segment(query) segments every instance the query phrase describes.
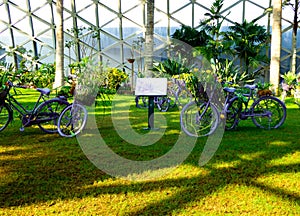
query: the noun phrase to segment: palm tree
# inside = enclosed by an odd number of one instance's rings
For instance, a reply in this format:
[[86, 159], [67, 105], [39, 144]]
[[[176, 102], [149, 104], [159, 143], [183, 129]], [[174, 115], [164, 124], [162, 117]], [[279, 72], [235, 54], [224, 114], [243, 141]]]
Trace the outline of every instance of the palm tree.
[[[287, 4], [290, 5], [294, 12], [293, 24], [292, 41], [292, 56], [291, 61], [290, 70], [294, 75], [296, 72], [296, 63], [297, 53], [296, 49], [297, 45], [297, 33], [299, 25], [298, 18], [299, 9], [300, 5], [300, 1], [298, 0], [294, 0], [295, 2], [294, 4], [290, 3]], [[288, 2], [290, 2], [289, 0]]]
[[240, 60], [240, 68], [248, 73], [251, 66], [255, 68], [262, 63], [269, 63], [269, 60], [264, 53], [262, 53], [266, 46], [269, 42], [270, 36], [266, 31], [265, 27], [259, 25], [255, 23], [258, 19], [255, 19], [250, 22], [245, 21], [244, 19], [243, 23], [235, 23], [235, 25], [229, 27], [229, 31], [226, 34], [226, 38], [235, 42], [233, 48]]
[[147, 20], [145, 36], [145, 76], [148, 77], [152, 77], [152, 73], [151, 70], [153, 67], [153, 44], [154, 24], [154, 0], [148, 0], [146, 1], [147, 5]]
[[53, 88], [55, 88], [63, 86], [64, 82], [64, 43], [63, 24], [63, 0], [57, 0], [56, 6], [57, 18], [58, 16], [56, 27], [56, 68], [55, 79], [54, 83]]
[[271, 53], [270, 74], [270, 82], [273, 86], [276, 95], [278, 95], [279, 84], [280, 70], [280, 65], [281, 45], [281, 27], [282, 7], [282, 0], [273, 0], [273, 22], [272, 27], [271, 48]]

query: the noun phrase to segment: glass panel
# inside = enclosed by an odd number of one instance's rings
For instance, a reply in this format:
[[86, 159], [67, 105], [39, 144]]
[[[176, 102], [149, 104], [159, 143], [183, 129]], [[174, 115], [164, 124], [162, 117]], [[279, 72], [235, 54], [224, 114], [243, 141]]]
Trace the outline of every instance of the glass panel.
[[27, 0], [10, 0], [10, 2], [14, 3], [16, 5], [20, 6], [22, 8], [27, 8]]
[[[52, 14], [50, 5], [48, 4], [39, 9], [33, 12], [34, 15], [44, 20], [49, 23], [51, 23], [52, 18]], [[54, 15], [56, 12], [57, 11], [53, 11]]]
[[[201, 5], [209, 9], [211, 6], [213, 2], [212, 0], [202, 1], [204, 0], [195, 0], [195, 2], [197, 5]], [[226, 3], [227, 2], [231, 0], [227, 0], [225, 1], [224, 2], [224, 6]], [[237, 0], [233, 0], [235, 1]]]
[[[245, 19], [249, 22], [253, 20], [261, 15], [265, 14], [264, 13], [264, 9], [261, 8], [256, 6], [256, 5], [246, 2], [245, 7], [246, 8], [245, 13]], [[252, 12], [255, 11], [255, 13]]]
[[0, 33], [0, 41], [1, 45], [0, 43], [1, 46], [6, 46], [4, 45], [8, 46], [12, 46], [12, 43], [9, 30], [8, 29]]
[[[20, 20], [24, 19], [24, 17], [28, 16], [26, 15], [27, 14], [17, 8], [13, 6], [8, 7], [10, 8], [10, 12], [12, 24], [14, 24]], [[25, 27], [24, 26], [22, 27], [21, 28], [21, 29]], [[27, 25], [26, 26], [27, 28]]]
[[169, 21], [167, 14], [161, 12], [155, 11], [154, 16], [154, 20], [155, 26], [162, 26], [167, 27], [168, 25], [168, 19]]
[[87, 8], [86, 8], [80, 12], [79, 11], [78, 16], [82, 17], [85, 20], [94, 25], [96, 25], [96, 20], [95, 9], [95, 5], [93, 4], [91, 5]]
[[186, 7], [179, 11], [174, 14], [172, 14], [173, 17], [179, 21], [177, 22], [179, 22], [185, 25], [192, 26], [192, 5], [190, 5]]
[[118, 20], [116, 20], [110, 23], [110, 24], [105, 26], [103, 29], [105, 31], [114, 36], [118, 38], [120, 38], [120, 28], [119, 30], [120, 21]]
[[[111, 9], [118, 12], [119, 10], [119, 1], [117, 0], [99, 0], [99, 2]], [[127, 2], [128, 4], [128, 1]]]
[[34, 11], [38, 8], [43, 7], [46, 3], [47, 5], [47, 1], [45, 0], [41, 0], [37, 1], [30, 1], [31, 11]]
[[140, 6], [135, 8], [131, 10], [124, 14], [123, 15], [130, 20], [132, 20], [139, 25], [142, 26], [144, 25], [143, 20], [143, 9], [142, 5]]
[[174, 0], [169, 0], [170, 2], [170, 7], [169, 5], [170, 9], [171, 14], [172, 13], [182, 7], [187, 4], [189, 4], [192, 2], [189, 0], [184, 0], [176, 1], [176, 4]]
[[110, 21], [116, 18], [117, 18], [117, 14], [110, 11], [104, 7], [100, 6], [99, 7], [98, 9], [99, 13], [98, 11], [99, 21], [99, 25], [102, 26], [106, 24]]
[[40, 32], [45, 31], [45, 30], [50, 28], [50, 26], [42, 22], [36, 18], [34, 17], [32, 17], [32, 20], [34, 28], [35, 35], [38, 35]]
[[194, 27], [197, 27], [199, 24], [201, 19], [202, 20], [204, 18], [204, 14], [207, 13], [207, 10], [202, 7], [201, 7], [197, 5], [195, 5], [194, 8]]
[[158, 0], [160, 1], [155, 1], [155, 7], [160, 10], [166, 13], [167, 13], [167, 1], [169, 0]]
[[[128, 1], [121, 0], [123, 1], [121, 1], [121, 5], [122, 13], [123, 13], [129, 10], [134, 7], [136, 7], [136, 6], [141, 4], [141, 1], [139, 0], [130, 0], [130, 4], [129, 5]], [[115, 4], [117, 4], [117, 1], [115, 1]]]

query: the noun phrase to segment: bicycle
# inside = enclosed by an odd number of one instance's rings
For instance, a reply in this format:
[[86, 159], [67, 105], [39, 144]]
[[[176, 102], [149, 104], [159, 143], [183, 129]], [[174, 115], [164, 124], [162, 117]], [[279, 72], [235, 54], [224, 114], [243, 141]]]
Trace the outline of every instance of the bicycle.
[[61, 136], [66, 137], [73, 137], [77, 135], [84, 129], [87, 122], [88, 114], [86, 109], [80, 102], [74, 101], [75, 102], [71, 104], [64, 109], [61, 113], [58, 119], [58, 131]]
[[225, 119], [225, 130], [231, 130], [236, 128], [240, 120], [244, 120], [251, 118], [253, 122], [257, 127], [267, 129], [275, 129], [280, 127], [284, 122], [286, 118], [286, 106], [281, 100], [271, 95], [264, 95], [259, 97], [255, 97], [255, 91], [258, 85], [254, 84], [252, 85], [245, 85], [244, 87], [248, 89], [248, 93], [244, 93], [240, 95], [236, 95], [236, 88], [228, 87], [223, 88], [226, 96], [224, 105], [220, 113], [217, 108], [217, 105], [212, 102], [210, 96], [207, 101], [202, 101], [199, 103], [193, 101], [184, 106], [180, 115], [180, 121], [183, 131], [190, 136], [198, 137], [207, 136], [213, 133], [221, 122]]
[[186, 86], [185, 81], [180, 79], [172, 78], [172, 82], [168, 82], [168, 90], [167, 88], [168, 95], [170, 98], [170, 103], [169, 107], [172, 108], [176, 107], [176, 106], [181, 108], [182, 106], [183, 108], [183, 103], [187, 101], [191, 101], [193, 97], [191, 93], [187, 90]]
[[14, 110], [18, 112], [20, 116], [21, 122], [21, 126], [20, 131], [24, 131], [24, 128], [34, 125], [38, 125], [41, 130], [46, 133], [57, 133], [57, 121], [61, 112], [65, 107], [69, 105], [65, 97], [57, 97], [52, 99], [48, 99], [50, 94], [50, 89], [46, 88], [38, 88], [36, 89], [40, 94], [32, 110], [29, 110], [14, 98], [14, 95], [10, 94], [10, 90], [13, 88], [16, 93], [16, 88], [28, 88], [25, 86], [19, 86], [13, 85], [12, 81], [6, 81], [6, 88], [1, 92], [0, 105], [0, 131], [3, 131], [12, 120], [13, 122], [13, 112]]
[[[166, 96], [158, 96], [154, 97], [154, 103], [157, 107], [160, 110], [158, 111], [164, 112], [168, 111], [168, 110], [170, 106], [170, 98]], [[148, 97], [146, 96], [136, 96], [135, 99], [136, 107], [139, 108], [148, 108]]]
[[[270, 91], [266, 91], [266, 94], [261, 95], [256, 97], [255, 91], [257, 88], [257, 84], [249, 85], [248, 84], [244, 86], [250, 92], [242, 94], [242, 98], [237, 95], [230, 99], [226, 106], [225, 111], [227, 115], [226, 128], [228, 131], [237, 127], [240, 120], [246, 120], [251, 117], [253, 123], [258, 127], [264, 129], [276, 129], [283, 125], [286, 118], [286, 107], [283, 101], [282, 101], [276, 97], [272, 96]], [[233, 88], [229, 91], [234, 92], [237, 90]], [[225, 92], [229, 90], [225, 88]]]

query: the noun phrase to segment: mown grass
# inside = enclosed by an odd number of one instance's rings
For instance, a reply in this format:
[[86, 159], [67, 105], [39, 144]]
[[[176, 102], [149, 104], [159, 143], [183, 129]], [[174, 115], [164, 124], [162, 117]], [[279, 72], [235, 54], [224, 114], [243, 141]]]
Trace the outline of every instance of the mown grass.
[[[276, 130], [267, 131], [256, 128], [251, 121], [243, 121], [235, 131], [225, 132], [221, 144], [211, 160], [203, 166], [198, 166], [198, 160], [205, 144], [206, 138], [198, 139], [195, 147], [187, 159], [172, 171], [163, 176], [156, 179], [140, 181], [130, 181], [108, 175], [91, 163], [81, 149], [76, 138], [63, 138], [56, 134], [45, 134], [36, 127], [27, 127], [23, 133], [19, 132], [20, 123], [17, 119], [0, 133], [0, 215], [180, 215], [299, 215], [300, 211], [300, 129], [300, 109], [287, 99], [288, 113], [286, 122], [282, 127]], [[171, 150], [180, 133], [179, 116], [178, 110], [174, 110], [161, 114], [156, 111], [155, 118], [159, 119], [163, 115], [167, 120], [168, 127], [160, 140], [152, 145], [144, 146], [133, 145], [123, 140], [114, 129], [108, 107], [103, 113], [103, 108], [99, 107], [95, 111], [97, 124], [102, 137], [110, 148], [123, 157], [133, 160], [150, 160], [166, 153]], [[134, 96], [123, 96], [130, 104], [130, 120], [133, 125], [133, 130], [140, 134], [149, 133], [143, 128], [147, 127], [147, 110], [138, 109], [134, 107]], [[84, 135], [88, 135], [94, 128], [88, 127]], [[27, 102], [29, 98], [24, 97]]]

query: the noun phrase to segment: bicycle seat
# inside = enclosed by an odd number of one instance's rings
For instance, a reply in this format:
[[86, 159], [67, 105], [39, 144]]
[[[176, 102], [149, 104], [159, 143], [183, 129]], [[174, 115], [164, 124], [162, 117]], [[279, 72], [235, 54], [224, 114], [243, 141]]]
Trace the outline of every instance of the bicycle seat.
[[243, 87], [248, 88], [252, 90], [253, 90], [258, 86], [255, 84], [251, 84], [253, 85], [247, 84]]
[[236, 88], [230, 87], [226, 87], [225, 86], [224, 91], [231, 93], [235, 92]]
[[47, 95], [47, 97], [50, 93], [50, 89], [46, 88], [37, 88], [36, 90], [44, 95]]

